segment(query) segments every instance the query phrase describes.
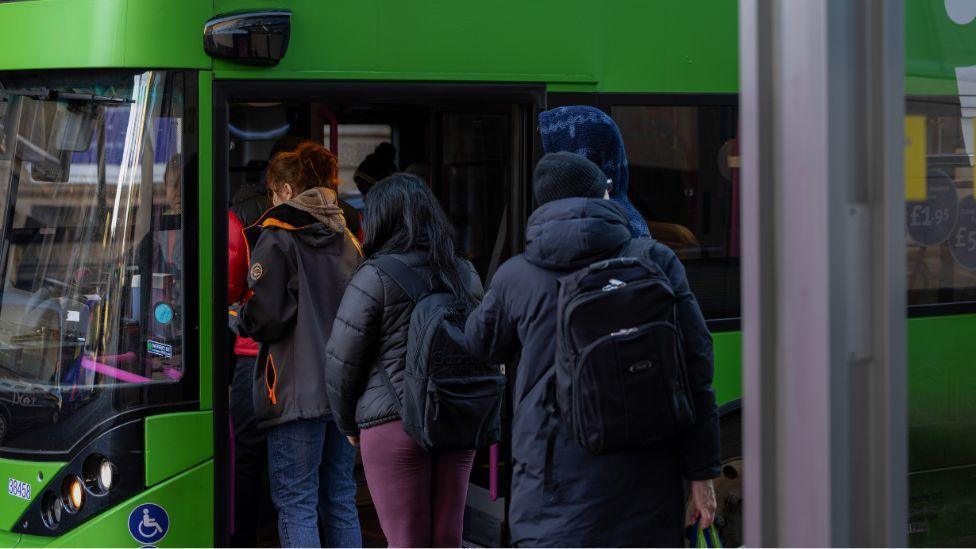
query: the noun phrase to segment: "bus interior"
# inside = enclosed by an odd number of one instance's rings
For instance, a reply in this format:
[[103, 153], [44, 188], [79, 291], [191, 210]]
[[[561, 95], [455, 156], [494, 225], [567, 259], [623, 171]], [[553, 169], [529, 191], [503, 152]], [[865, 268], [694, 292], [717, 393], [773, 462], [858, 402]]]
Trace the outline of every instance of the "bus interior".
[[[530, 160], [533, 153], [532, 124], [535, 107], [530, 94], [500, 99], [482, 96], [467, 100], [462, 93], [451, 97], [368, 94], [351, 93], [268, 100], [261, 97], [227, 102], [227, 204], [232, 210], [266, 192], [263, 176], [275, 145], [296, 138], [314, 140], [337, 152], [340, 171], [339, 197], [362, 212], [363, 197], [352, 179], [358, 165], [382, 143], [390, 143], [396, 150], [394, 164], [397, 170], [412, 172], [427, 180], [454, 225], [459, 251], [475, 265], [483, 280], [489, 281], [497, 266], [521, 248], [521, 222], [529, 195]], [[503, 447], [478, 452], [471, 480], [464, 536], [479, 544], [499, 546], [505, 542], [502, 534], [505, 500], [498, 487], [506, 486], [506, 451]], [[356, 463], [357, 499], [366, 545], [386, 546], [367, 490], [361, 463]], [[275, 536], [273, 520], [261, 526], [261, 535]], [[262, 517], [274, 516], [268, 501]], [[505, 412], [503, 429], [507, 429], [509, 413]]]

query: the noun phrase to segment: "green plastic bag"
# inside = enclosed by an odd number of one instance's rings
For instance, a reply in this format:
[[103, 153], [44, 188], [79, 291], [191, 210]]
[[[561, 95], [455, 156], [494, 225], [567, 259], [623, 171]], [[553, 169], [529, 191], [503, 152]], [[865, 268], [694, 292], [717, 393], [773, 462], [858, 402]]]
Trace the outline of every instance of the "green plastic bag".
[[696, 526], [697, 538], [695, 547], [702, 549], [719, 549], [723, 547], [719, 535], [713, 523], [708, 529], [701, 529]]

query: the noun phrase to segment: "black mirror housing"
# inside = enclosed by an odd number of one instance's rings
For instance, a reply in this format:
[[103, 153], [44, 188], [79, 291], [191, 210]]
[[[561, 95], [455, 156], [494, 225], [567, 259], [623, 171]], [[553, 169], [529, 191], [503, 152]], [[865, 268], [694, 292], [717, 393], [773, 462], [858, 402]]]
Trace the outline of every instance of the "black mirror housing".
[[225, 59], [244, 64], [270, 66], [277, 65], [286, 53], [290, 38], [291, 14], [290, 10], [265, 10], [233, 13], [220, 15], [206, 22], [204, 33], [204, 47], [207, 54], [215, 58]]

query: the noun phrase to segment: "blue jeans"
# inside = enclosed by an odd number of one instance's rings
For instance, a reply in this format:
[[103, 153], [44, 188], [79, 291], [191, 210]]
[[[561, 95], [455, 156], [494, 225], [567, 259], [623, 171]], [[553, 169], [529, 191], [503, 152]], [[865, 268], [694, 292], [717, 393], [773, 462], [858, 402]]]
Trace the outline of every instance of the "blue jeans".
[[[357, 509], [355, 503], [356, 486], [353, 476], [356, 450], [339, 431], [331, 416], [314, 420], [298, 420], [273, 427], [268, 433], [269, 469], [272, 497], [278, 512], [278, 528], [282, 547], [362, 547], [362, 540]], [[318, 526], [319, 517], [325, 528], [320, 541]]]

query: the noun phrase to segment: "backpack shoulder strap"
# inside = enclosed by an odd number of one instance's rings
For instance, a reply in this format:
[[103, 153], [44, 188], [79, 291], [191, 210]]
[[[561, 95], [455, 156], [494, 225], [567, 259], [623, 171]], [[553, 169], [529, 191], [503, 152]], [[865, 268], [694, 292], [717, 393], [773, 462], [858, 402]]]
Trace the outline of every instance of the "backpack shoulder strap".
[[617, 257], [620, 258], [626, 257], [647, 258], [649, 250], [652, 248], [656, 241], [644, 238], [632, 238], [619, 250]]
[[425, 297], [430, 294], [431, 290], [429, 285], [410, 267], [401, 261], [389, 255], [382, 255], [367, 261], [392, 278], [396, 283], [408, 296], [416, 304]]

